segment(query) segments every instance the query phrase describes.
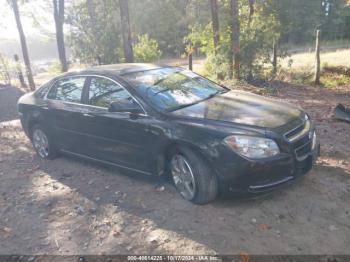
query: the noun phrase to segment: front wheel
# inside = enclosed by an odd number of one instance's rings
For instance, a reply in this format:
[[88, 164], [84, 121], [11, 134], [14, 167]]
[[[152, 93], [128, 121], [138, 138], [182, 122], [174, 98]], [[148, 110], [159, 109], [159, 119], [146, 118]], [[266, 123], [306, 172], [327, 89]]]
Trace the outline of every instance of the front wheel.
[[53, 159], [56, 155], [56, 154], [55, 150], [47, 133], [41, 126], [37, 125], [35, 125], [32, 129], [32, 143], [37, 153], [41, 158], [46, 159]]
[[170, 172], [175, 186], [181, 195], [186, 199], [196, 204], [206, 204], [214, 200], [216, 197], [218, 189], [218, 185], [216, 176], [211, 172], [211, 168], [204, 162], [202, 158], [190, 150], [185, 148], [181, 148], [174, 151], [170, 159]]

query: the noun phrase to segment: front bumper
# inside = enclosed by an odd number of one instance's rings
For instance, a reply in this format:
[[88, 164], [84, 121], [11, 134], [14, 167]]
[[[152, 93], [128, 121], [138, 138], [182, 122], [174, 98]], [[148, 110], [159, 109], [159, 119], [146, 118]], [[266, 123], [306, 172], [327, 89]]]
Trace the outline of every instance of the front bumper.
[[[225, 194], [242, 195], [251, 195], [264, 194], [280, 188], [292, 183], [294, 181], [308, 173], [312, 168], [318, 157], [320, 152], [320, 144], [316, 139], [314, 148], [307, 152], [302, 159], [298, 157], [293, 153], [283, 153], [273, 158], [261, 160], [249, 160], [228, 152], [226, 152], [225, 157], [221, 158], [218, 163], [215, 164], [217, 173], [219, 178], [220, 191]], [[295, 151], [293, 148], [291, 152]]]

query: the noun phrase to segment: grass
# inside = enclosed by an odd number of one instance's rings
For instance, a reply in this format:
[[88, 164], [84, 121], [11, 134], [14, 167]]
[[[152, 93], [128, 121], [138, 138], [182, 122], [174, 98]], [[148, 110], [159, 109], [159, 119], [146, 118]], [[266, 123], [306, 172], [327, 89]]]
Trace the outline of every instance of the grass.
[[[339, 86], [350, 85], [350, 49], [338, 49], [340, 50], [326, 51], [321, 52], [321, 79], [322, 86], [331, 88]], [[305, 52], [303, 53], [294, 54], [281, 60], [280, 63], [281, 68], [279, 78], [282, 80], [298, 84], [313, 84], [315, 57], [315, 52]]]
[[[281, 60], [281, 64], [282, 68], [289, 68], [294, 69], [303, 67], [308, 68], [312, 68], [315, 63], [315, 52], [307, 52], [305, 53], [294, 54]], [[350, 49], [342, 49], [338, 50], [323, 52], [321, 54], [321, 61], [323, 65], [334, 66], [343, 66], [350, 67]]]

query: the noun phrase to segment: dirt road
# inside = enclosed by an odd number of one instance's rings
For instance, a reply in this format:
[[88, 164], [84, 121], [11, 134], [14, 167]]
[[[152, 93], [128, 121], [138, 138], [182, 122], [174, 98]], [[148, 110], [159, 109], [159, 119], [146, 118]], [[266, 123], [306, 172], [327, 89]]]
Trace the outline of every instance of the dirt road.
[[[332, 118], [332, 109], [337, 102], [350, 102], [350, 88], [337, 89], [331, 90], [307, 87], [285, 87], [281, 88], [277, 96], [304, 107], [316, 121], [322, 145], [322, 156], [316, 166], [305, 178], [288, 188], [257, 200], [227, 200], [220, 199], [206, 206], [196, 206], [182, 199], [169, 183], [162, 193], [154, 190], [154, 181], [141, 177], [127, 175], [114, 170], [78, 160], [61, 157], [52, 161], [43, 161], [36, 156], [28, 140], [24, 135], [14, 112], [3, 115], [5, 108], [15, 105], [16, 95], [11, 91], [0, 91], [0, 254], [177, 254], [236, 254], [243, 251], [253, 254], [350, 254], [350, 124], [339, 122]], [[9, 92], [13, 95], [9, 100]]]

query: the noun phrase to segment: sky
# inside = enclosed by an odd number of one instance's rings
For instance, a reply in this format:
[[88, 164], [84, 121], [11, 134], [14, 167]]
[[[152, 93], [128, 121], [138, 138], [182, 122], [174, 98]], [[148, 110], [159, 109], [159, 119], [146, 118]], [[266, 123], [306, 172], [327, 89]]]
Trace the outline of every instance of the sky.
[[[48, 35], [54, 33], [54, 23], [53, 18], [51, 12], [47, 12], [48, 8], [47, 7], [49, 0], [30, 0], [29, 2], [19, 6], [23, 28], [26, 35], [35, 36], [39, 36], [37, 37]], [[16, 24], [12, 10], [8, 4], [6, 0], [0, 0], [0, 39], [18, 39], [18, 33]], [[35, 25], [35, 20], [39, 21], [40, 25]]]

